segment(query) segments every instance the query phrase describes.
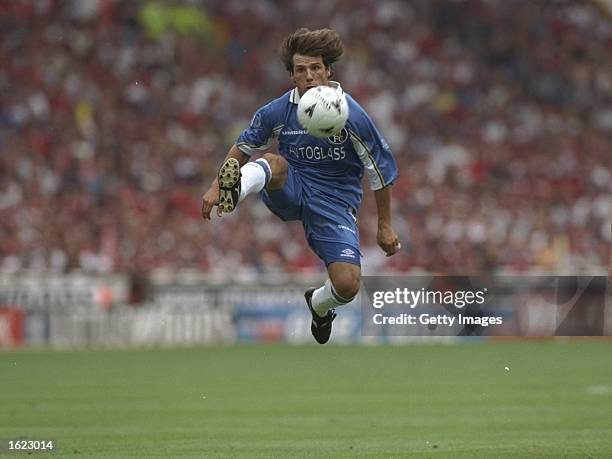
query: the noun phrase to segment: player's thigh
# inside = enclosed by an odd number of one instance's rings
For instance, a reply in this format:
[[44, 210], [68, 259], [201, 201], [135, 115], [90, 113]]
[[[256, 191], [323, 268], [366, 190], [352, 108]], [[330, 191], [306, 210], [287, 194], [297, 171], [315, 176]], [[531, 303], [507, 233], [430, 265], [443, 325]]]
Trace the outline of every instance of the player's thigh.
[[360, 249], [359, 234], [353, 210], [346, 205], [329, 197], [317, 198], [311, 197], [303, 211], [302, 220], [307, 241], [315, 253], [324, 261], [327, 267], [333, 262], [347, 263], [360, 266]]

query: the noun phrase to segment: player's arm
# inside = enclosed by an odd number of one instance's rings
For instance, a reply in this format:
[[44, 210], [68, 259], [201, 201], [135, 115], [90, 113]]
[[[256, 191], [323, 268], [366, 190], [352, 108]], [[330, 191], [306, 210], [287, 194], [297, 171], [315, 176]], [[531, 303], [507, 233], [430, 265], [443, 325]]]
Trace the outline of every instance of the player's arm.
[[378, 214], [378, 223], [377, 242], [388, 257], [394, 254], [401, 248], [396, 231], [392, 228], [391, 210], [391, 203], [392, 197], [391, 186], [398, 176], [399, 172], [395, 160], [387, 143], [382, 137], [367, 114], [354, 100], [350, 99], [351, 107], [351, 117], [347, 124], [350, 137], [356, 152], [363, 165], [371, 189], [374, 193]]
[[391, 211], [392, 189], [390, 184], [380, 189], [374, 191], [375, 198], [378, 214], [378, 221], [377, 242], [388, 257], [394, 254], [401, 248], [398, 238], [398, 236], [392, 226], [391, 219]]
[[[215, 176], [214, 180], [206, 193], [202, 197], [202, 218], [210, 220], [210, 215], [213, 207], [218, 205], [219, 201], [219, 185], [217, 176]], [[241, 167], [249, 161], [250, 157], [242, 152], [236, 145], [233, 145], [224, 159], [221, 164], [223, 164], [227, 159], [232, 158], [237, 159]], [[217, 214], [220, 218], [221, 214], [220, 209], [217, 206]]]

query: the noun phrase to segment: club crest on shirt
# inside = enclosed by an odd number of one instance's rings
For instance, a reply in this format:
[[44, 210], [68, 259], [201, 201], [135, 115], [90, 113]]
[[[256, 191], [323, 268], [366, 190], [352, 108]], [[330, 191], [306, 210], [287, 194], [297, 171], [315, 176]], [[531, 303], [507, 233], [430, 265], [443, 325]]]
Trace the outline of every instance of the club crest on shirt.
[[348, 138], [348, 133], [346, 128], [343, 128], [341, 132], [335, 135], [328, 137], [328, 139], [332, 144], [336, 145], [340, 145], [344, 143]]

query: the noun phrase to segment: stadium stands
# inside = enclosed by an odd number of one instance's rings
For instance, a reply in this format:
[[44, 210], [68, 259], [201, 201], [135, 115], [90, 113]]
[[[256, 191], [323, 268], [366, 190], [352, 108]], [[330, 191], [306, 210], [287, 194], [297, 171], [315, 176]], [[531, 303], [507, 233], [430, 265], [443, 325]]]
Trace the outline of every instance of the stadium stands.
[[235, 214], [211, 224], [200, 219], [200, 199], [222, 157], [256, 108], [291, 87], [275, 52], [281, 36], [301, 25], [336, 27], [347, 45], [347, 54], [334, 71], [346, 90], [366, 107], [394, 150], [402, 175], [393, 188], [396, 226], [405, 250], [388, 260], [376, 246], [373, 199], [368, 194], [360, 214], [365, 272], [380, 271], [482, 272], [531, 270], [576, 272], [606, 267], [610, 244], [612, 121], [612, 19], [596, 4], [582, 1], [546, 2], [507, 0], [443, 2], [413, 1], [298, 1], [294, 2], [214, 0], [190, 2], [171, 8], [151, 3], [103, 0], [86, 2], [30, 1], [3, 2], [0, 6], [0, 230], [0, 272], [25, 270], [106, 272], [193, 268], [206, 272], [229, 271], [242, 274], [320, 271], [319, 261], [309, 252], [298, 224], [283, 224], [253, 198]]

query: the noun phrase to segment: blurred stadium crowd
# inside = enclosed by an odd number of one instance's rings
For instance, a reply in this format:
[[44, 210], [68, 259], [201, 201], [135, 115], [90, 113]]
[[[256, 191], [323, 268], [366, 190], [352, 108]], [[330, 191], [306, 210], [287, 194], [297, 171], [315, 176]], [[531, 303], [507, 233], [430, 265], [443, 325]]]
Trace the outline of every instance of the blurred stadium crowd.
[[299, 223], [283, 224], [253, 197], [238, 212], [211, 223], [200, 220], [200, 200], [228, 149], [255, 109], [291, 88], [290, 81], [275, 53], [282, 36], [300, 26], [337, 28], [348, 49], [334, 76], [369, 111], [394, 151], [402, 174], [394, 186], [395, 225], [405, 250], [389, 259], [376, 246], [376, 208], [369, 192], [359, 215], [365, 272], [426, 270], [434, 272], [475, 273], [508, 270], [580, 271], [606, 266], [609, 252], [612, 185], [612, 18], [599, 4], [581, 1], [535, 2], [525, 0], [411, 1], [324, 0], [270, 1], [207, 0], [176, 3], [103, 0], [41, 1], [1, 2], [0, 15], [0, 271], [12, 272], [24, 269], [146, 272], [187, 268], [246, 276], [258, 273], [321, 271], [321, 262], [307, 249]]

